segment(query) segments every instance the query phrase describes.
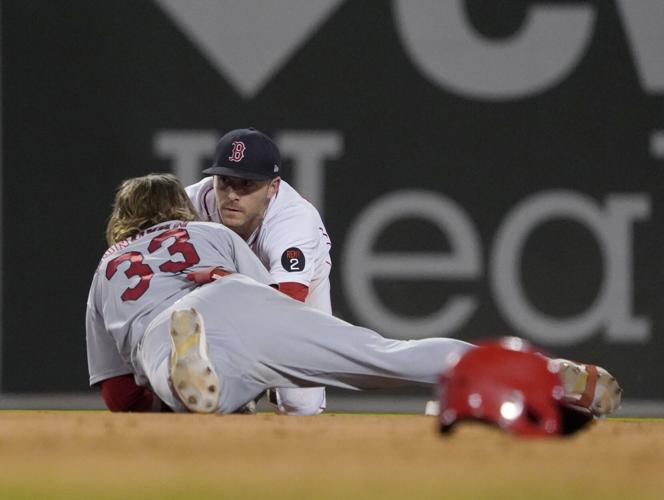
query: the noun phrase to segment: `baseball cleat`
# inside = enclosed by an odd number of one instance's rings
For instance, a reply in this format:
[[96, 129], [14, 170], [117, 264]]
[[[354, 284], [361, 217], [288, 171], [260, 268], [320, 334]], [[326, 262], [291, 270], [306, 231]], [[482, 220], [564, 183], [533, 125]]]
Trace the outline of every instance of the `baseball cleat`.
[[622, 390], [615, 377], [603, 368], [592, 365], [587, 365], [563, 359], [554, 359], [550, 361], [558, 368], [565, 392], [563, 402], [568, 405], [587, 409], [596, 417], [601, 417], [612, 413], [620, 407], [622, 400]]
[[171, 315], [170, 330], [172, 345], [170, 361], [170, 373], [172, 386], [175, 392], [184, 405], [192, 412], [201, 413], [208, 413], [215, 412], [218, 407], [220, 394], [220, 381], [207, 355], [207, 345], [205, 335], [205, 330], [202, 317], [194, 308], [173, 311]]

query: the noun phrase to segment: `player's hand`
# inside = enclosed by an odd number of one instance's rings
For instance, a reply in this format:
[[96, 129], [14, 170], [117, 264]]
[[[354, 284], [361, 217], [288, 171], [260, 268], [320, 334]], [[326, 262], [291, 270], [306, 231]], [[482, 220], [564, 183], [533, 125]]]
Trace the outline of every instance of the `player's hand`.
[[233, 272], [226, 270], [221, 267], [209, 267], [186, 273], [186, 279], [200, 285], [206, 284], [216, 280]]

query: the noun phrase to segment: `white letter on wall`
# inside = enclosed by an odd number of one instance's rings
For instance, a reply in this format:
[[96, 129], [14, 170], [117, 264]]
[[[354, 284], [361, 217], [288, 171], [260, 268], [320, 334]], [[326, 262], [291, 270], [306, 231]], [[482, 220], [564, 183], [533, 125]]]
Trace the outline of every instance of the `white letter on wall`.
[[454, 93], [474, 99], [505, 100], [528, 97], [546, 90], [564, 79], [576, 66], [585, 53], [592, 34], [595, 18], [595, 10], [587, 5], [541, 5], [530, 7], [524, 25], [519, 32], [509, 40], [487, 40], [474, 31], [464, 12], [464, 0], [393, 0], [397, 30], [410, 58], [423, 75], [434, 83]]
[[[378, 278], [410, 280], [474, 279], [481, 273], [481, 249], [472, 222], [462, 209], [450, 200], [438, 194], [425, 191], [400, 191], [386, 195], [370, 204], [358, 217], [348, 232], [342, 266], [344, 292], [350, 306], [359, 319], [382, 334], [397, 338], [416, 338], [438, 336], [452, 333], [466, 321], [477, 307], [477, 301], [473, 297], [458, 295], [449, 299], [444, 307], [429, 316], [415, 318], [398, 315], [382, 304], [373, 286], [372, 280]], [[373, 251], [373, 246], [384, 229], [397, 220], [414, 217], [425, 219], [431, 222], [449, 238], [450, 250], [448, 254], [417, 252], [407, 253], [385, 252], [377, 253]]]
[[626, 27], [626, 33], [629, 39], [641, 83], [645, 91], [664, 92], [664, 2], [660, 0], [618, 0], [617, 4]]
[[278, 133], [275, 140], [283, 157], [293, 157], [293, 186], [318, 209], [319, 213], [323, 216], [325, 187], [324, 176], [324, 160], [329, 159], [337, 159], [343, 152], [343, 137], [341, 133], [336, 131], [285, 131]]
[[[649, 201], [646, 195], [610, 195], [605, 213], [589, 198], [581, 194], [567, 191], [551, 191], [533, 196], [513, 208], [498, 231], [493, 249], [491, 264], [491, 283], [497, 305], [505, 318], [519, 332], [540, 342], [555, 345], [570, 345], [584, 341], [604, 326], [609, 339], [631, 342], [644, 342], [650, 337], [650, 325], [647, 319], [634, 317], [632, 309], [633, 296], [632, 255], [632, 224], [635, 220], [647, 218], [649, 214]], [[520, 277], [522, 252], [528, 236], [537, 226], [550, 220], [562, 218], [573, 220], [583, 224], [595, 236], [603, 258], [604, 268], [603, 278], [597, 298], [585, 312], [571, 318], [555, 318], [535, 310], [526, 296]]]
[[210, 131], [174, 130], [156, 132], [153, 142], [154, 151], [159, 158], [172, 160], [172, 170], [185, 186], [199, 181], [202, 177], [201, 170], [208, 167], [200, 162], [205, 159], [211, 160], [214, 154], [215, 147], [219, 136], [217, 132]]

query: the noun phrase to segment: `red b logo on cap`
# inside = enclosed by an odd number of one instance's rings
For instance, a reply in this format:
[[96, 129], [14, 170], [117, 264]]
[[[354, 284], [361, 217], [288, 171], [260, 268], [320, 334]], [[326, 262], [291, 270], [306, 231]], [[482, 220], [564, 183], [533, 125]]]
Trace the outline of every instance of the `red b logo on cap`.
[[228, 157], [229, 160], [235, 162], [240, 162], [244, 157], [244, 153], [246, 149], [245, 144], [241, 141], [233, 141], [232, 144], [233, 148], [232, 151], [231, 156]]

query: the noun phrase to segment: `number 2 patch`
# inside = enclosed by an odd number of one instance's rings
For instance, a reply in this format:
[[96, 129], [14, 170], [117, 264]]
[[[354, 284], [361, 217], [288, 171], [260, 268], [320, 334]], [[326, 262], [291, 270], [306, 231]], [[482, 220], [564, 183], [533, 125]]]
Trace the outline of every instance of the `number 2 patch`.
[[299, 248], [295, 247], [291, 247], [284, 251], [281, 257], [281, 262], [284, 269], [289, 272], [296, 272], [303, 271], [305, 266], [305, 258], [303, 252]]

